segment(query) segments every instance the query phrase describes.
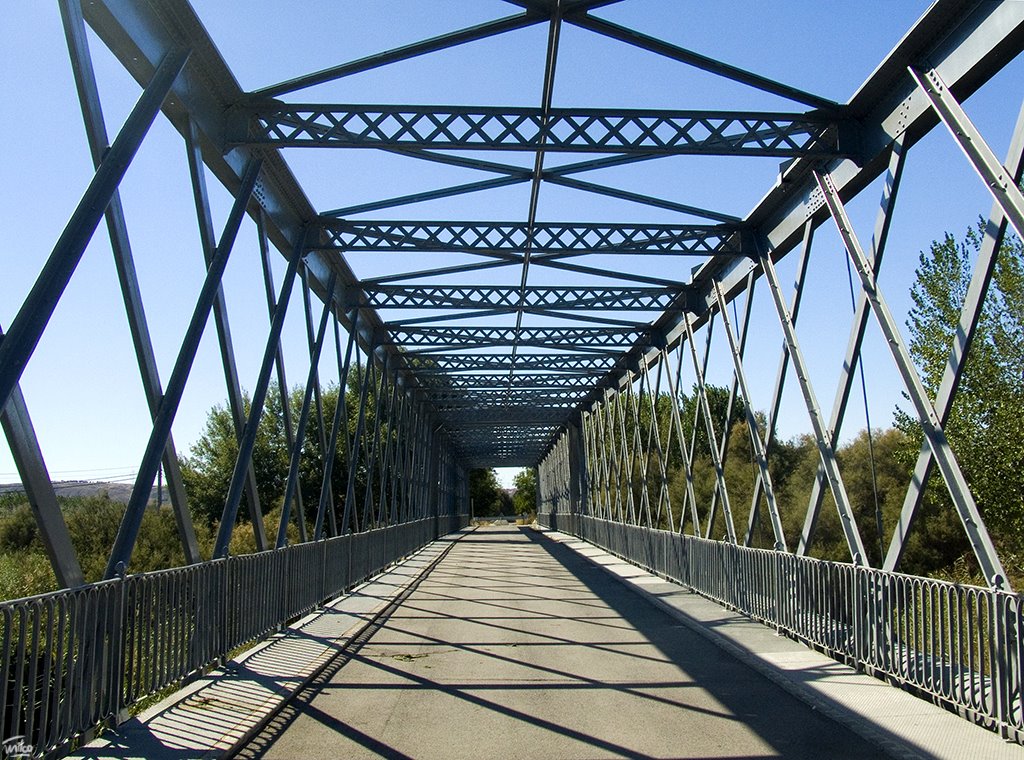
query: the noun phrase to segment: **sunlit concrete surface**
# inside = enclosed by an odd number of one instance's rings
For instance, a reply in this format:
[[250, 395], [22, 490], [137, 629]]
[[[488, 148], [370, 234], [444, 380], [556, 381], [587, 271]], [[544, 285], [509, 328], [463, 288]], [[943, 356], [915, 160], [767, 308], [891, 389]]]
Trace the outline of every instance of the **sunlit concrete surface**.
[[580, 758], [611, 757], [749, 758], [759, 757], [842, 758], [885, 757], [885, 751], [792, 695], [619, 582], [583, 556], [525, 527], [484, 528], [464, 537], [366, 644], [320, 688], [301, 697], [242, 753], [249, 757]]
[[1024, 750], [1016, 743], [1004, 741], [998, 734], [978, 726], [934, 704], [860, 672], [748, 618], [629, 563], [589, 543], [555, 531], [546, 531], [544, 535], [583, 557], [675, 618], [814, 708], [848, 726], [886, 752], [899, 757], [959, 760], [1013, 760], [1024, 757]]
[[99, 760], [183, 760], [187, 758], [213, 758], [232, 754], [235, 746], [281, 708], [285, 701], [320, 669], [331, 662], [377, 616], [418, 579], [422, 573], [452, 542], [454, 535], [435, 541], [402, 563], [377, 576], [321, 609], [298, 621], [281, 632], [127, 722], [74, 753], [72, 757]]

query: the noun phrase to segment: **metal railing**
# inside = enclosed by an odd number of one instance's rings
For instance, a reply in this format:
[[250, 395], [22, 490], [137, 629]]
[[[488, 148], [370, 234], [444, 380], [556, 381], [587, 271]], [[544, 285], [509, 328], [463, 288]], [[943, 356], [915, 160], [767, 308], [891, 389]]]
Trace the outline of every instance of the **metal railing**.
[[181, 683], [222, 661], [229, 653], [279, 630], [282, 626], [373, 575], [440, 536], [467, 525], [468, 515], [450, 515], [249, 555], [235, 556], [180, 568], [129, 576], [0, 604], [0, 665], [5, 687], [0, 693], [0, 739], [19, 737], [38, 754], [45, 754], [82, 736], [108, 721], [123, 721], [128, 707], [163, 689]]
[[538, 514], [540, 525], [576, 536], [715, 601], [772, 626], [870, 674], [887, 679], [935, 700], [1008, 737], [1024, 739], [1024, 696], [1021, 673], [1024, 651], [1021, 633], [1024, 608], [1020, 594], [965, 585], [742, 546], [567, 513]]

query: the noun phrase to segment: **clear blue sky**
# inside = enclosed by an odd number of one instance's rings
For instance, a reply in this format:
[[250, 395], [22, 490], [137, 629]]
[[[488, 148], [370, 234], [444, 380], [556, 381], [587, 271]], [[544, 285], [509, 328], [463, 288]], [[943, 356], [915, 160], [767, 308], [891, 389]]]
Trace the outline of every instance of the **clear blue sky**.
[[[1, 115], [8, 128], [0, 201], [0, 324], [8, 326], [93, 173], [55, 4], [18, 0], [5, 6], [5, 22], [0, 28]], [[53, 478], [116, 477], [133, 474], [149, 433], [148, 418], [105, 231], [101, 225], [24, 376], [22, 386]], [[628, 0], [597, 15], [844, 103], [928, 5], [920, 0], [863, 0], [855, 3]], [[497, 0], [284, 3], [196, 0], [195, 8], [244, 88], [259, 87], [388, 48], [516, 12], [515, 7]], [[161, 119], [152, 130], [121, 186], [129, 229], [161, 372], [165, 383], [202, 279], [203, 269], [181, 138]], [[288, 96], [294, 101], [537, 106], [540, 101], [546, 28], [542, 25]], [[562, 32], [554, 99], [557, 106], [799, 109], [792, 104], [568, 26]], [[958, 235], [992, 203], [947, 134], [937, 130], [911, 152], [881, 283], [899, 320], [904, 320], [917, 253], [948, 229]], [[289, 151], [285, 154], [316, 208], [322, 210], [487, 177], [479, 172], [409, 161], [371, 151]], [[768, 189], [777, 172], [777, 161], [733, 159], [724, 171], [719, 160], [671, 158], [598, 173], [588, 179], [744, 216]], [[829, 409], [849, 325], [845, 261], [834, 232], [823, 227], [817, 238], [799, 332], [822, 406]], [[224, 281], [242, 384], [253, 387], [268, 325], [252, 224], [244, 225]], [[201, 432], [208, 408], [226, 398], [212, 323], [208, 329], [173, 430], [182, 454]], [[674, 213], [545, 186], [538, 216], [543, 220], [679, 221]], [[1004, 155], [1019, 104], [1013, 97], [1024, 78], [1021, 61], [1015, 61], [965, 106], [998, 155]], [[526, 217], [528, 186], [462, 197], [457, 207], [435, 202], [367, 215], [382, 218], [516, 219]], [[766, 327], [748, 348], [756, 408], [766, 408], [781, 339], [763, 288], [755, 299], [755, 320]], [[91, 41], [109, 132], [115, 134], [140, 91], [94, 36]], [[897, 377], [875, 328], [865, 349], [873, 424], [886, 426], [901, 395]], [[300, 302], [293, 301], [286, 327], [286, 362], [291, 384], [303, 382], [307, 368]], [[787, 438], [810, 429], [794, 384], [786, 395], [779, 435]], [[879, 191], [868, 190], [850, 206], [852, 216], [865, 242], [869, 237]], [[731, 376], [723, 341], [716, 348], [709, 380], [725, 385]], [[394, 264], [379, 256], [350, 261], [360, 276], [387, 270]], [[221, 227], [231, 200], [212, 181], [215, 226]], [[17, 479], [6, 442], [0, 444], [0, 483]], [[846, 421], [846, 438], [863, 426], [863, 408], [855, 401]], [[533, 156], [502, 155], [497, 160], [530, 164]], [[791, 255], [779, 272], [788, 281], [796, 258]], [[329, 381], [334, 357], [325, 351], [323, 374]], [[686, 272], [654, 274], [687, 280]], [[518, 281], [518, 269], [497, 276]]]

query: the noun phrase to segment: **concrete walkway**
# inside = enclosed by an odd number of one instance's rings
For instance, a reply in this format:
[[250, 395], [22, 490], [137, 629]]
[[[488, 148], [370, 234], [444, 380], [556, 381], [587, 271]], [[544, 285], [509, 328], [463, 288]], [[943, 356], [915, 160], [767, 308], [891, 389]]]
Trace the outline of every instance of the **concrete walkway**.
[[864, 675], [569, 535], [509, 526], [464, 531], [442, 539], [239, 658], [73, 755], [82, 758], [210, 758], [228, 756], [279, 758], [596, 758], [600, 757], [743, 758], [1024, 758], [1024, 750], [939, 708]]
[[581, 554], [530, 529], [484, 528], [463, 537], [347, 663], [294, 703], [241, 753], [246, 757], [581, 758], [616, 757], [731, 758], [862, 758], [887, 756], [881, 748], [797, 698], [621, 583], [611, 582], [606, 571]]

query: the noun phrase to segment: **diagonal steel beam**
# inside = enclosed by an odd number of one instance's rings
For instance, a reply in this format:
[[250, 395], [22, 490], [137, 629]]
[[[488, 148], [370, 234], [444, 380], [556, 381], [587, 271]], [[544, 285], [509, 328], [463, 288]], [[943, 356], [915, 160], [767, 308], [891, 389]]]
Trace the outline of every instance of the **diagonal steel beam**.
[[838, 110], [840, 105], [835, 102], [714, 59], [625, 27], [588, 15], [582, 14], [566, 17], [567, 22], [602, 35], [687, 64], [720, 76], [812, 107], [827, 110]]
[[[718, 457], [724, 467], [728, 454], [732, 431], [731, 420], [739, 389], [739, 379], [734, 370], [730, 387], [723, 422], [723, 430], [721, 439], [718, 445]], [[748, 275], [746, 287], [746, 300], [743, 319], [740, 330], [738, 351], [741, 363], [745, 352], [752, 312], [755, 279], [753, 269]], [[712, 492], [709, 516], [705, 537], [710, 537], [710, 533], [716, 512], [717, 506], [718, 490]], [[705, 358], [705, 374], [708, 358], [706, 353]], [[727, 320], [723, 314], [723, 324], [728, 324]], [[708, 349], [710, 347], [710, 331], [709, 333]], [[717, 287], [717, 281], [713, 284]]]
[[105, 155], [28, 295], [21, 306], [0, 346], [0, 408], [6, 404], [14, 390], [39, 340], [113, 195], [173, 84], [188, 59], [188, 48], [177, 48], [166, 55]]
[[[263, 359], [251, 402], [249, 415], [239, 445], [239, 449], [226, 497], [214, 550], [214, 559], [227, 556], [247, 470], [251, 467], [252, 456], [268, 390], [272, 368], [276, 360], [282, 330], [302, 251], [301, 245], [296, 247], [283, 280], [281, 292], [266, 344]], [[280, 527], [287, 527], [287, 516], [283, 510]]]
[[499, 19], [448, 33], [342, 64], [260, 89], [253, 93], [253, 98], [274, 97], [387, 65], [533, 25], [545, 21], [545, 17], [533, 11]]
[[[1007, 221], [999, 203], [994, 203], [989, 216], [989, 220], [963, 305], [953, 344], [935, 398], [935, 405], [941, 424], [947, 424], [962, 377], [966, 359], [969, 354], [1007, 228]], [[897, 570], [934, 463], [930, 447], [926, 442], [920, 451], [898, 521], [882, 567], [889, 572]], [[1024, 170], [1024, 107], [1021, 108], [1005, 164], [1015, 184], [1019, 184]]]
[[873, 273], [835, 189], [828, 176], [816, 172], [815, 176], [851, 260], [860, 277], [863, 289], [917, 412], [925, 438], [929, 444], [937, 466], [943, 477], [984, 575], [993, 588], [1002, 588], [1006, 586], [1007, 577], [967, 483], [945, 435], [943, 427], [922, 383], [898, 328], [878, 287]]
[[0, 410], [0, 423], [6, 438], [22, 484], [57, 582], [63, 588], [74, 588], [85, 584], [84, 576], [39, 445], [27, 406], [19, 386], [15, 386], [9, 401]]
[[[109, 238], [133, 344], [151, 419], [156, 415], [163, 391], [141, 295], [119, 190], [115, 188], [105, 213]], [[80, 0], [60, 0], [59, 5], [94, 169], [98, 170], [104, 158], [109, 142], [89, 47]], [[192, 521], [173, 436], [169, 435], [163, 458], [163, 470], [186, 564], [195, 564], [202, 560]]]
[[639, 193], [629, 191], [592, 182], [566, 177], [557, 177], [553, 176], [545, 178], [548, 183], [567, 187], [591, 193], [633, 202], [649, 206], [701, 217], [725, 223], [734, 223], [740, 221], [738, 217], [720, 212]]
[[977, 129], [972, 123], [942, 78], [938, 70], [934, 68], [922, 69], [910, 67], [909, 71], [919, 86], [926, 94], [934, 109], [950, 132], [1019, 236], [1024, 240], [1024, 195], [1011, 173], [1000, 162]]
[[[767, 418], [766, 431], [766, 449], [770, 450], [775, 436], [776, 426], [781, 404], [789, 362], [788, 346], [784, 341], [774, 383], [774, 388]], [[804, 239], [797, 265], [793, 295], [790, 307], [790, 318], [795, 326], [798, 317], [813, 238], [813, 225], [808, 221], [805, 225]], [[760, 500], [764, 483], [759, 472], [755, 481], [748, 521], [748, 527], [744, 545], [751, 546], [753, 541], [753, 533], [760, 520]]]
[[753, 242], [754, 247], [769, 287], [796, 377], [804, 399], [821, 461], [835, 502], [852, 563], [859, 566], [866, 565], [868, 558], [856, 522], [822, 415], [798, 341], [792, 319], [785, 303], [777, 273], [770, 255], [757, 240]]
[[[870, 314], [866, 295], [862, 291], [856, 301], [846, 353], [840, 369], [840, 374], [828, 427], [830, 445], [835, 449], [854, 381], [856, 369], [861, 366], [861, 349]], [[894, 206], [901, 182], [906, 153], [901, 139], [897, 139], [893, 145], [872, 241], [872, 268], [877, 277], [885, 251], [892, 219]], [[814, 537], [824, 495], [825, 470], [819, 465], [811, 491], [801, 536], [796, 553], [801, 556], [808, 553]]]
[[127, 569], [160, 461], [205, 327], [248, 203], [259, 177], [262, 161], [253, 157], [249, 162], [214, 256], [201, 289], [157, 414], [106, 569], [105, 578], [112, 578]]

